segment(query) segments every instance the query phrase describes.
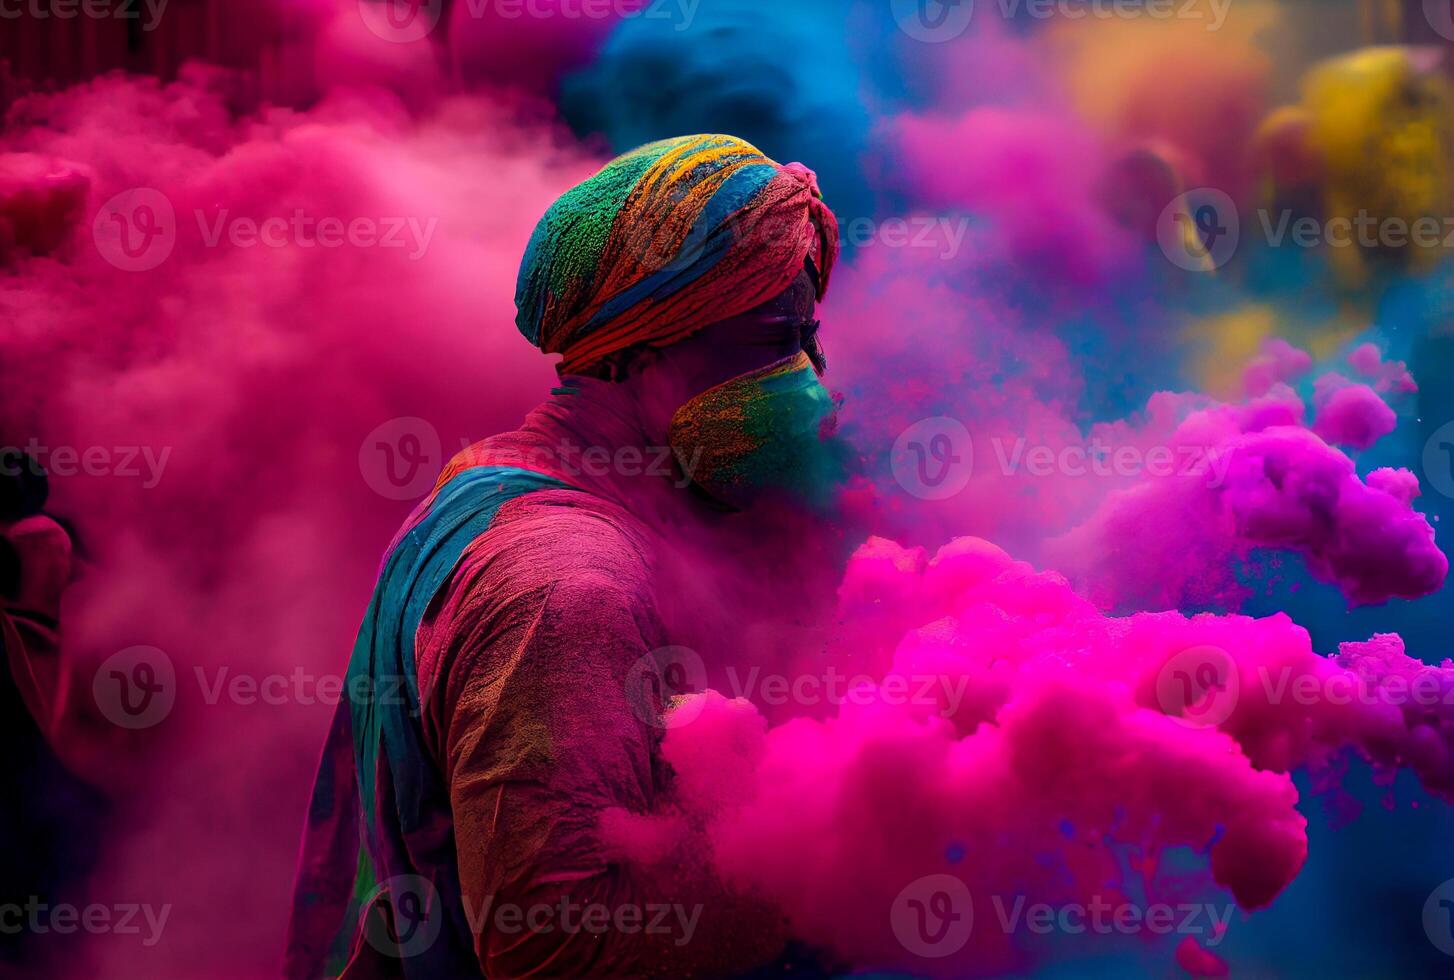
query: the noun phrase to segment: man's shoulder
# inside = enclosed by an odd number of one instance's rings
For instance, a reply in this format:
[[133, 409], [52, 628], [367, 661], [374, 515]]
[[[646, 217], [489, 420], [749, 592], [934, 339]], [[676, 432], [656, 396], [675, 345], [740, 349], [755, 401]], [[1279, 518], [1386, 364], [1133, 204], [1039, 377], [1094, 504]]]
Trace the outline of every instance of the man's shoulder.
[[527, 582], [578, 595], [592, 592], [641, 591], [647, 584], [649, 562], [646, 531], [635, 518], [618, 506], [593, 495], [568, 488], [539, 490], [504, 504], [489, 529], [476, 540], [469, 550], [472, 563], [490, 567], [493, 579], [505, 578], [517, 586]]
[[444, 657], [474, 650], [462, 663], [477, 665], [479, 656], [488, 656], [500, 638], [510, 634], [557, 638], [562, 648], [576, 649], [582, 641], [600, 646], [635, 636], [653, 635], [657, 621], [648, 555], [637, 533], [617, 508], [577, 490], [538, 490], [505, 503], [487, 529], [468, 546], [422, 622], [418, 657], [421, 676], [432, 675]]

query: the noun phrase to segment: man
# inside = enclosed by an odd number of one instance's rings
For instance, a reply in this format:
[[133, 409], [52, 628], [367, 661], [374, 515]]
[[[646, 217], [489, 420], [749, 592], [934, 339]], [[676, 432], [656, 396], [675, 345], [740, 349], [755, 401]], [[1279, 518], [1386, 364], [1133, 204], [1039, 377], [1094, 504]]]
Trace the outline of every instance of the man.
[[[457, 455], [391, 546], [350, 662], [346, 695], [330, 732], [309, 816], [286, 962], [288, 976], [488, 976], [719, 975], [768, 962], [782, 949], [781, 928], [770, 912], [722, 890], [686, 849], [659, 874], [616, 859], [602, 838], [602, 821], [616, 811], [651, 812], [672, 778], [658, 757], [660, 703], [642, 704], [642, 666], [688, 634], [705, 641], [714, 595], [697, 602], [691, 543], [711, 538], [716, 524], [737, 527], [736, 542], [771, 536], [775, 512], [823, 504], [843, 463], [829, 439], [834, 403], [817, 378], [825, 366], [812, 315], [838, 254], [838, 229], [809, 169], [774, 163], [741, 139], [708, 134], [653, 143], [620, 157], [556, 202], [532, 235], [519, 276], [516, 323], [532, 344], [561, 357], [562, 387], [515, 432], [486, 440]], [[785, 566], [791, 559], [769, 546], [758, 551]], [[587, 909], [602, 909], [593, 926], [582, 921]]]

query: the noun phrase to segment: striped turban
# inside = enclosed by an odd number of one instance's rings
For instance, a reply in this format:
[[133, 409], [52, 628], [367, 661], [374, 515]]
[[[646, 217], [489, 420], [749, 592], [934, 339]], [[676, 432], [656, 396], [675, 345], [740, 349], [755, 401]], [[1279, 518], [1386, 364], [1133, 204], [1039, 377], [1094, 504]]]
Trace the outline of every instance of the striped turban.
[[814, 173], [800, 164], [780, 165], [743, 140], [723, 135], [699, 135], [654, 142], [618, 157], [592, 177], [563, 194], [540, 220], [527, 247], [516, 286], [517, 325], [526, 338], [545, 352], [562, 354], [562, 374], [579, 373], [617, 352], [637, 345], [666, 346], [708, 325], [752, 309], [784, 292], [811, 257], [817, 273], [818, 299], [822, 297], [839, 250], [837, 221], [822, 199]]

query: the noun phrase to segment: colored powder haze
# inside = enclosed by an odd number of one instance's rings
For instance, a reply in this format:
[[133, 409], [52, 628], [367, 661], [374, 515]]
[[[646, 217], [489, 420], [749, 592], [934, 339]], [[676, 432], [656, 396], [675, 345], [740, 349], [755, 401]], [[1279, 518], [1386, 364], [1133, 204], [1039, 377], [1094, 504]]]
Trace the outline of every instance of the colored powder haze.
[[[1417, 921], [1425, 895], [1454, 871], [1445, 801], [1454, 791], [1454, 666], [1444, 659], [1447, 564], [1428, 518], [1450, 508], [1420, 453], [1439, 404], [1421, 379], [1448, 369], [1435, 331], [1442, 277], [1408, 278], [1375, 302], [1329, 304], [1326, 282], [1265, 262], [1249, 272], [1183, 273], [1156, 246], [1157, 215], [1180, 188], [1213, 185], [1247, 201], [1258, 175], [1245, 153], [1261, 118], [1293, 92], [1273, 56], [1309, 63], [1301, 14], [1265, 4], [1237, 10], [1216, 34], [1194, 21], [1047, 24], [985, 20], [953, 43], [923, 44], [897, 28], [884, 3], [707, 1], [673, 21], [619, 6], [620, 20], [548, 18], [524, 26], [457, 15], [445, 46], [383, 38], [352, 3], [293, 4], [320, 91], [241, 113], [230, 77], [195, 65], [174, 85], [120, 76], [15, 103], [0, 135], [0, 304], [6, 319], [0, 438], [35, 448], [52, 469], [52, 510], [74, 524], [85, 566], [65, 605], [66, 650], [81, 681], [64, 755], [121, 801], [88, 895], [172, 907], [162, 943], [139, 950], [133, 936], [86, 937], [62, 967], [78, 976], [261, 975], [275, 971], [306, 797], [331, 708], [317, 681], [342, 670], [384, 543], [454, 449], [514, 424], [551, 386], [551, 367], [515, 333], [512, 298], [520, 250], [548, 203], [613, 153], [654, 137], [725, 129], [817, 169], [850, 247], [821, 316], [842, 427], [865, 463], [843, 506], [872, 536], [841, 573], [833, 653], [872, 679], [852, 700], [787, 719], [724, 690], [690, 695], [669, 719], [663, 749], [679, 780], [662, 813], [613, 816], [606, 833], [629, 860], [658, 861], [679, 824], [703, 827], [724, 880], [768, 896], [802, 939], [844, 967], [948, 976], [1037, 969], [1088, 955], [1211, 976], [1236, 965], [1362, 964], [1347, 934], [1285, 939], [1334, 908], [1386, 968], [1438, 962]], [[1016, 895], [1032, 903], [1207, 902], [1223, 923], [1190, 940], [1053, 942], [991, 925]], [[120, 729], [90, 700], [89, 679], [106, 659], [136, 644], [162, 649], [177, 679], [177, 703], [152, 728]], [[979, 924], [949, 952], [917, 948], [910, 920], [947, 888], [938, 874], [957, 878]], [[1299, 893], [1299, 880], [1378, 858], [1389, 874]], [[1357, 803], [1383, 794], [1400, 840], [1370, 842]], [[320, 220], [372, 220], [375, 237], [324, 247]], [[106, 464], [68, 469], [63, 447], [102, 447]], [[225, 693], [236, 678], [281, 678], [251, 699]], [[824, 667], [807, 652], [790, 658], [795, 673]]]

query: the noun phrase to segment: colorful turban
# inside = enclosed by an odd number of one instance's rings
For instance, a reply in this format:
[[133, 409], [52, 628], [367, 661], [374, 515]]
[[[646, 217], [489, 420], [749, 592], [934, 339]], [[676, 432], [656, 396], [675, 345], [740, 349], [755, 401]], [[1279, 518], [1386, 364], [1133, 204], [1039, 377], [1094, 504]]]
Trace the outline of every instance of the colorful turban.
[[821, 300], [838, 253], [838, 223], [822, 199], [814, 172], [799, 164], [780, 165], [743, 140], [723, 135], [699, 135], [654, 142], [619, 157], [557, 200], [537, 225], [524, 256], [516, 288], [517, 325], [527, 339], [547, 353], [562, 353], [561, 373], [578, 373], [618, 351], [641, 344], [664, 347], [712, 323], [746, 312], [786, 290], [810, 256], [818, 275], [818, 296]]

